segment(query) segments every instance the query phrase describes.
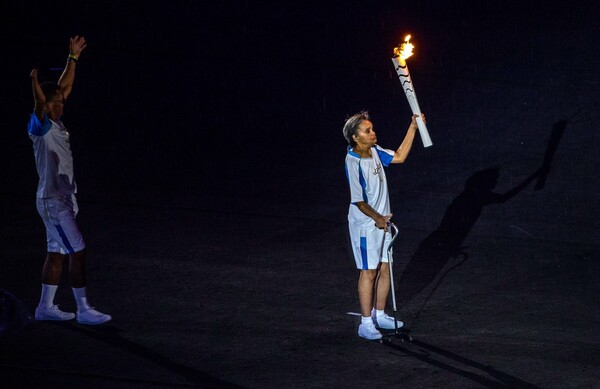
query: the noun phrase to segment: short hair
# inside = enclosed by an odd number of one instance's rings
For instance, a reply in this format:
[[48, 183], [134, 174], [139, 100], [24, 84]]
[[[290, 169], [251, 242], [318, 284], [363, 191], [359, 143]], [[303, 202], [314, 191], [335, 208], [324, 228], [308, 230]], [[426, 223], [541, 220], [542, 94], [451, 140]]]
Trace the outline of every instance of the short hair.
[[362, 111], [353, 115], [347, 119], [343, 128], [343, 134], [349, 145], [353, 147], [357, 144], [352, 137], [358, 132], [358, 128], [362, 121], [366, 120], [370, 120], [368, 111]]
[[45, 97], [47, 102], [53, 99], [58, 93], [61, 89], [60, 85], [58, 83], [50, 81], [46, 81], [48, 82], [43, 82], [40, 86]]

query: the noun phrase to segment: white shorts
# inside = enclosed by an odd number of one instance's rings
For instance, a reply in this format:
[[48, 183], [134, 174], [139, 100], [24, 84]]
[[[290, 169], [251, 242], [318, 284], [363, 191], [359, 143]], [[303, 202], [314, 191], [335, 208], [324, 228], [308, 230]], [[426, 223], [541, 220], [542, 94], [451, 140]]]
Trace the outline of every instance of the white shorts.
[[75, 220], [78, 210], [75, 194], [66, 196], [47, 198], [37, 198], [37, 209], [46, 227], [47, 243], [47, 251], [53, 253], [70, 254], [78, 252], [85, 249], [85, 243]]
[[391, 241], [391, 233], [377, 228], [364, 229], [349, 223], [349, 230], [352, 249], [355, 259], [357, 268], [361, 270], [373, 270], [378, 268], [380, 262], [388, 262], [388, 248]]

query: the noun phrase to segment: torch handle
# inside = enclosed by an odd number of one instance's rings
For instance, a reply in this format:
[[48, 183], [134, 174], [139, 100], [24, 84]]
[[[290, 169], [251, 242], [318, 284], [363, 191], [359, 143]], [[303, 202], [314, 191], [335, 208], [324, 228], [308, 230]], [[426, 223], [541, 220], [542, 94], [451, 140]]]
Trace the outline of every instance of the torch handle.
[[417, 122], [418, 128], [424, 147], [428, 147], [432, 146], [432, 142], [427, 129], [426, 125], [423, 120], [419, 112], [419, 116], [417, 118]]

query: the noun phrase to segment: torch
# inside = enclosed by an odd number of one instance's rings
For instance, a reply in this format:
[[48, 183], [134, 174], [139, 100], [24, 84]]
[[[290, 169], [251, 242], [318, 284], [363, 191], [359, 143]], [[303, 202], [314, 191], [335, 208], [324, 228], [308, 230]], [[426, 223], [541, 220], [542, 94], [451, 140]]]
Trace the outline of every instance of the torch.
[[412, 35], [407, 35], [404, 42], [398, 47], [394, 48], [394, 54], [392, 61], [401, 83], [402, 88], [403, 88], [413, 113], [418, 115], [417, 122], [419, 131], [424, 147], [432, 146], [432, 142], [425, 124], [421, 116], [421, 112], [415, 92], [411, 77], [407, 66], [406, 59], [413, 55], [412, 50], [414, 47], [409, 41]]

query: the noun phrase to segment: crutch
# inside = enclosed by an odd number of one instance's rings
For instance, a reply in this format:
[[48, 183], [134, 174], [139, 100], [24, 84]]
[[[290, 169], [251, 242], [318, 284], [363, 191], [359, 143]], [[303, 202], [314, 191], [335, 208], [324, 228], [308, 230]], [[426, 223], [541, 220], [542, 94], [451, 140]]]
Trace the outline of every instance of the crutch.
[[403, 341], [405, 337], [410, 341], [412, 341], [412, 337], [404, 333], [400, 333], [398, 330], [397, 307], [395, 292], [395, 285], [393, 271], [393, 258], [392, 251], [393, 245], [398, 235], [398, 229], [395, 224], [390, 222], [388, 225], [388, 229], [390, 233], [392, 238], [388, 246], [387, 251], [388, 264], [389, 268], [390, 282], [390, 286], [392, 298], [393, 313], [394, 323], [394, 332], [393, 336], [397, 338], [399, 334]]

